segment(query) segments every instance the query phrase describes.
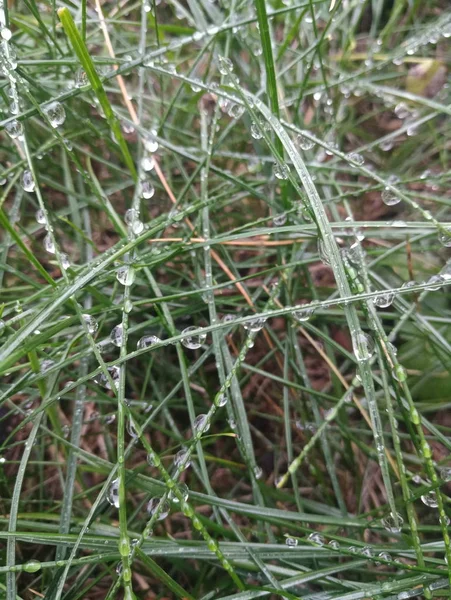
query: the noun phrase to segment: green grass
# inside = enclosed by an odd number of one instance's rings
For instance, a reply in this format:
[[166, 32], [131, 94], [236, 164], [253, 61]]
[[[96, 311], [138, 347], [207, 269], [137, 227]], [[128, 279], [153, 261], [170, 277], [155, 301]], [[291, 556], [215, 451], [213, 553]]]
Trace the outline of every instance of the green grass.
[[237, 0], [146, 3], [98, 3], [39, 4], [29, 0], [0, 6], [1, 51], [0, 220], [0, 308], [0, 597], [8, 599], [168, 598], [248, 600], [263, 597], [329, 599], [449, 597], [451, 576], [450, 507], [451, 447], [448, 413], [451, 395], [451, 270], [450, 119], [451, 13], [445, 2], [366, 1], [245, 2]]

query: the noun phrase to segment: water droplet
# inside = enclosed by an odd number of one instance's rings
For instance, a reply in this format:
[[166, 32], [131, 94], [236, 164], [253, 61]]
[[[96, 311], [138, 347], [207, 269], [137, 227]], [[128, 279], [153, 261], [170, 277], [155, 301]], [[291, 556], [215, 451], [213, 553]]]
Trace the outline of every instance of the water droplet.
[[380, 142], [379, 146], [382, 151], [389, 151], [393, 148], [394, 144], [394, 142], [392, 139], [388, 139]]
[[131, 208], [126, 211], [124, 219], [126, 223], [131, 229], [134, 234], [139, 235], [144, 229], [144, 225], [139, 218], [139, 212], [135, 209]]
[[360, 166], [364, 164], [365, 161], [363, 156], [361, 154], [354, 152], [352, 152], [348, 154], [347, 153], [346, 157], [348, 160]]
[[65, 110], [62, 104], [58, 101], [54, 101], [50, 103], [43, 106], [43, 111], [49, 120], [50, 123], [53, 128], [56, 128], [64, 123], [66, 116]]
[[435, 291], [440, 290], [445, 280], [441, 275], [432, 275], [427, 281], [427, 286], [424, 288], [429, 291]]
[[153, 197], [155, 193], [155, 189], [151, 181], [147, 179], [141, 179], [140, 182], [140, 194], [143, 199], [149, 199]]
[[35, 214], [35, 217], [38, 224], [46, 224], [46, 218], [43, 210], [42, 209], [38, 209]]
[[38, 571], [42, 568], [41, 562], [37, 560], [28, 560], [23, 566], [23, 571], [27, 572], [28, 573], [34, 573]]
[[5, 125], [5, 129], [7, 133], [12, 139], [16, 139], [23, 136], [23, 126], [21, 122], [17, 120], [14, 119]]
[[260, 480], [263, 475], [263, 470], [260, 466], [256, 465], [253, 470], [255, 478], [255, 479]]
[[370, 359], [373, 354], [374, 350], [374, 342], [372, 338], [367, 334], [363, 332], [352, 333], [352, 342], [353, 346], [354, 354], [358, 362], [362, 362]]
[[296, 146], [297, 144], [301, 150], [307, 151], [313, 148], [315, 144], [312, 140], [308, 139], [305, 135], [299, 134], [298, 134], [295, 139]]
[[98, 324], [94, 317], [88, 314], [82, 314], [82, 316], [86, 324], [88, 331], [91, 335], [93, 335], [97, 332], [98, 328]]
[[233, 118], [238, 119], [243, 115], [245, 111], [245, 107], [239, 104], [232, 104], [229, 108], [228, 112], [229, 116]]
[[4, 457], [0, 457], [0, 464], [4, 464], [6, 462], [6, 458]]
[[[177, 485], [178, 489], [178, 490], [182, 497], [184, 503], [188, 500], [189, 496], [189, 490], [188, 486], [184, 483], [183, 482]], [[179, 499], [175, 494], [171, 494], [171, 498], [174, 503], [179, 503]]]
[[205, 433], [209, 430], [210, 426], [209, 417], [205, 414], [200, 414], [194, 419], [193, 424], [193, 434], [197, 434], [199, 432]]
[[125, 286], [130, 286], [134, 283], [136, 273], [134, 268], [131, 266], [124, 266], [120, 267], [116, 273], [116, 278], [118, 282]]
[[275, 215], [273, 218], [273, 224], [276, 226], [282, 226], [286, 223], [287, 219], [287, 214], [285, 213], [280, 213], [282, 214]]
[[[153, 497], [147, 504], [147, 511], [151, 516], [156, 513], [158, 508], [160, 504], [161, 498], [157, 497]], [[157, 520], [163, 520], [168, 516], [170, 509], [169, 503], [167, 501], [163, 501], [158, 515]]]
[[449, 229], [440, 229], [438, 234], [438, 238], [441, 244], [446, 247], [451, 247], [451, 230]]
[[191, 326], [186, 328], [182, 332], [183, 338], [181, 342], [186, 348], [194, 350], [200, 348], [205, 341], [208, 334], [200, 332], [190, 335], [189, 334], [199, 329], [195, 326]]
[[189, 455], [189, 451], [187, 448], [183, 448], [175, 455], [174, 460], [174, 465], [177, 469], [182, 468], [180, 469], [184, 470], [190, 467], [191, 463], [191, 462], [188, 457]]
[[224, 323], [230, 323], [234, 321], [235, 321], [236, 317], [234, 315], [230, 314], [227, 314], [223, 316], [222, 321]]
[[388, 292], [377, 296], [373, 298], [373, 304], [378, 307], [381, 308], [385, 308], [389, 307], [392, 303], [394, 299], [395, 295], [393, 292]]
[[275, 162], [273, 165], [273, 169], [275, 177], [278, 179], [282, 180], [286, 180], [288, 179], [290, 170], [288, 165]]
[[150, 153], [156, 153], [159, 147], [159, 144], [156, 138], [155, 132], [152, 129], [152, 133], [150, 133], [143, 137], [142, 139], [145, 150]]
[[77, 88], [84, 87], [84, 86], [89, 84], [89, 80], [87, 75], [84, 69], [80, 68], [76, 71], [75, 78], [75, 87]]
[[50, 234], [47, 234], [44, 238], [43, 242], [44, 248], [47, 252], [51, 254], [55, 254], [56, 251], [54, 242]]
[[435, 491], [431, 491], [426, 494], [421, 495], [421, 501], [427, 506], [432, 508], [436, 508], [438, 505], [437, 499], [437, 495]]
[[138, 432], [136, 428], [135, 424], [132, 418], [131, 417], [128, 421], [127, 426], [127, 431], [131, 438], [132, 437], [134, 439], [138, 438]]
[[66, 253], [60, 253], [61, 267], [65, 270], [69, 269], [71, 267], [71, 263], [69, 257]]
[[121, 347], [123, 340], [123, 324], [119, 324], [113, 328], [110, 334], [110, 339], [113, 344], [118, 347]]
[[127, 315], [128, 314], [132, 311], [133, 307], [133, 302], [128, 298], [127, 298], [124, 303], [124, 311]]
[[378, 557], [385, 561], [391, 561], [393, 560], [390, 554], [386, 552], [380, 552], [378, 555]]
[[149, 347], [153, 345], [161, 342], [161, 340], [159, 337], [152, 335], [148, 336], [144, 336], [138, 341], [137, 345], [137, 349], [141, 349]]
[[257, 317], [257, 318], [244, 322], [243, 325], [244, 329], [245, 329], [252, 332], [257, 332], [261, 330], [264, 326], [266, 322], [266, 317]]
[[219, 63], [219, 68], [218, 66], [219, 72], [223, 75], [228, 75], [229, 73], [233, 71], [233, 65], [232, 61], [228, 58], [221, 56], [220, 55], [218, 59]]
[[404, 102], [400, 102], [395, 106], [394, 111], [395, 115], [400, 119], [404, 119], [410, 116], [411, 116], [411, 112], [407, 106]]
[[215, 399], [215, 405], [218, 407], [222, 407], [227, 403], [228, 399], [226, 393], [220, 393]]
[[1, 30], [1, 36], [3, 40], [8, 41], [11, 39], [12, 35], [12, 33], [10, 29], [6, 27], [3, 27]]
[[155, 166], [155, 159], [151, 156], [144, 156], [141, 160], [141, 166], [144, 171], [148, 172], [153, 170]]
[[316, 307], [311, 304], [308, 304], [308, 305], [297, 307], [295, 311], [294, 310], [292, 314], [295, 320], [299, 322], [303, 322], [308, 320], [311, 317], [314, 312]]
[[335, 550], [336, 550], [340, 549], [340, 545], [338, 541], [336, 540], [330, 540], [328, 544], [328, 546], [329, 546]]
[[108, 490], [107, 495], [107, 499], [110, 504], [116, 508], [119, 508], [119, 479], [117, 478], [112, 481]]
[[25, 170], [22, 175], [22, 185], [23, 189], [27, 192], [33, 192], [35, 189], [35, 182], [32, 174], [30, 170]]
[[367, 547], [362, 548], [361, 553], [362, 555], [367, 557], [369, 558], [374, 557], [374, 551], [371, 547], [365, 546]]
[[294, 548], [298, 545], [298, 541], [296, 538], [288, 537], [287, 537], [285, 541], [285, 543], [288, 547], [293, 548]]
[[263, 137], [263, 133], [261, 129], [257, 124], [256, 122], [252, 122], [251, 127], [251, 136], [255, 139], [260, 139]]
[[390, 206], [398, 204], [401, 200], [390, 188], [386, 187], [382, 192], [381, 196], [382, 200], [386, 205]]
[[313, 532], [308, 536], [308, 540], [313, 543], [317, 545], [323, 546], [325, 544], [325, 540], [323, 536], [319, 533], [317, 532]]
[[447, 482], [450, 481], [451, 481], [451, 467], [444, 467], [440, 469], [440, 478]]

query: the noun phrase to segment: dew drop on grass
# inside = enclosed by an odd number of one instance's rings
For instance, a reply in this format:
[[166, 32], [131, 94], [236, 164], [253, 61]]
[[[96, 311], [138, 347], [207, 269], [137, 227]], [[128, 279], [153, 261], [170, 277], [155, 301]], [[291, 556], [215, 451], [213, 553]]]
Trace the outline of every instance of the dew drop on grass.
[[49, 120], [52, 127], [55, 128], [62, 125], [66, 119], [66, 115], [64, 107], [59, 101], [54, 101], [50, 103], [43, 106], [43, 111]]
[[70, 268], [71, 267], [71, 263], [69, 257], [66, 253], [61, 253], [60, 255], [61, 265], [64, 270], [66, 270]]
[[328, 546], [336, 550], [340, 549], [340, 545], [338, 541], [336, 540], [330, 540], [328, 544]]
[[92, 335], [96, 333], [98, 329], [98, 324], [94, 317], [88, 314], [83, 314], [82, 317], [86, 324], [89, 333]]
[[427, 280], [425, 289], [429, 291], [435, 291], [440, 290], [445, 280], [444, 279], [441, 275], [433, 275]]
[[[177, 485], [180, 494], [182, 497], [182, 501], [185, 502], [188, 500], [189, 496], [189, 490], [188, 486], [184, 483], [183, 482]], [[172, 502], [178, 504], [179, 502], [179, 498], [174, 494], [171, 495]]]
[[12, 35], [12, 33], [10, 29], [6, 27], [3, 27], [1, 30], [1, 36], [3, 40], [8, 41], [11, 39]]
[[238, 119], [243, 115], [245, 111], [245, 107], [239, 104], [232, 104], [229, 108], [228, 112], [229, 116], [233, 118]]
[[136, 273], [134, 268], [131, 266], [124, 266], [120, 267], [116, 273], [116, 278], [118, 282], [125, 286], [130, 286], [134, 283]]
[[261, 129], [257, 123], [253, 122], [252, 121], [251, 128], [251, 136], [255, 139], [261, 139], [263, 136]]
[[273, 169], [275, 177], [278, 179], [282, 180], [286, 180], [288, 179], [290, 170], [288, 165], [275, 162], [273, 165]]
[[347, 153], [346, 157], [348, 160], [360, 166], [364, 164], [365, 161], [363, 156], [361, 154], [354, 152], [352, 152], [348, 154]]
[[363, 548], [362, 547], [361, 554], [364, 556], [370, 558], [374, 556], [374, 552], [373, 549], [367, 546]]
[[210, 423], [207, 415], [205, 414], [200, 414], [194, 419], [193, 424], [193, 434], [197, 434], [200, 430], [202, 433], [206, 433], [209, 429], [210, 427]]
[[35, 182], [32, 174], [30, 170], [25, 170], [22, 175], [22, 185], [23, 189], [27, 192], [33, 192], [35, 189]]
[[237, 318], [233, 315], [231, 314], [227, 314], [223, 316], [222, 321], [224, 323], [232, 323]]
[[451, 481], [451, 468], [449, 467], [444, 467], [439, 470], [440, 478], [447, 482]]
[[35, 214], [35, 217], [38, 224], [46, 224], [46, 218], [43, 210], [42, 209], [38, 209]]
[[378, 555], [379, 558], [385, 561], [389, 561], [391, 562], [393, 560], [390, 554], [386, 552], [380, 552]]
[[82, 87], [89, 84], [89, 80], [87, 75], [84, 69], [80, 68], [76, 71], [75, 78], [75, 87], [78, 88]]
[[28, 573], [34, 573], [38, 571], [42, 568], [41, 562], [37, 560], [28, 560], [23, 566], [23, 571], [27, 572]]
[[[147, 503], [147, 511], [151, 516], [155, 514], [160, 504], [161, 498], [159, 497], [154, 497]], [[170, 509], [169, 503], [167, 501], [163, 501], [159, 512], [156, 520], [163, 520], [168, 516]]]
[[226, 405], [228, 400], [226, 393], [220, 393], [215, 399], [215, 405], [218, 407], [222, 407]]
[[244, 329], [245, 329], [252, 332], [257, 332], [261, 330], [264, 326], [266, 322], [267, 319], [264, 317], [260, 317], [244, 322], [243, 325]]
[[141, 160], [141, 166], [143, 170], [147, 172], [152, 171], [155, 167], [155, 159], [151, 156], [144, 156]]
[[22, 136], [23, 134], [23, 126], [21, 122], [17, 120], [14, 119], [5, 125], [5, 129], [7, 133], [12, 139], [16, 139]]
[[188, 449], [184, 448], [183, 448], [175, 455], [174, 460], [174, 465], [177, 469], [181, 467], [183, 471], [184, 470], [190, 467], [191, 463], [192, 462], [188, 459], [184, 464], [184, 462], [188, 457], [189, 453]]
[[134, 439], [138, 438], [138, 432], [136, 428], [135, 424], [132, 418], [131, 417], [128, 421], [127, 426], [127, 431], [131, 438], [132, 437]]
[[186, 328], [182, 332], [183, 338], [181, 342], [186, 348], [194, 350], [200, 348], [205, 341], [208, 334], [200, 332], [190, 335], [190, 334], [199, 328], [195, 326], [191, 326]]
[[232, 61], [228, 58], [221, 56], [219, 56], [219, 68], [218, 66], [219, 71], [222, 75], [226, 75], [233, 71], [233, 65]]
[[47, 252], [51, 254], [55, 254], [56, 250], [55, 249], [55, 245], [52, 238], [48, 233], [44, 238], [43, 242], [44, 248]]
[[449, 229], [441, 229], [438, 234], [438, 238], [441, 244], [446, 247], [451, 247], [451, 230]]
[[435, 491], [431, 491], [426, 494], [421, 495], [421, 501], [427, 506], [431, 508], [437, 508], [438, 505], [436, 492]]
[[381, 308], [385, 308], [389, 307], [392, 303], [394, 299], [395, 295], [393, 292], [387, 292], [387, 293], [379, 295], [373, 298], [373, 304], [378, 307]]
[[107, 499], [109, 503], [113, 506], [117, 508], [119, 508], [119, 479], [114, 479], [111, 483], [107, 493]]
[[128, 298], [127, 298], [124, 303], [124, 311], [127, 315], [128, 314], [132, 311], [133, 307], [133, 302]]
[[294, 548], [298, 545], [298, 541], [296, 538], [288, 537], [287, 537], [285, 541], [286, 546], [287, 546], [290, 548]]
[[293, 311], [293, 316], [296, 321], [301, 322], [307, 321], [312, 315], [315, 311], [315, 307], [311, 305], [307, 305], [304, 307], [300, 307]]
[[390, 188], [386, 187], [382, 192], [381, 196], [382, 200], [386, 205], [390, 206], [398, 204], [401, 200]]
[[305, 135], [299, 134], [298, 134], [295, 139], [296, 144], [301, 150], [306, 151], [307, 151], [313, 148], [315, 144], [312, 140], [308, 139]]
[[143, 199], [149, 199], [153, 197], [155, 193], [155, 189], [151, 181], [147, 179], [141, 179], [140, 184], [140, 194]]
[[138, 341], [137, 345], [137, 349], [143, 349], [149, 347], [153, 345], [161, 342], [161, 340], [159, 337], [152, 335], [148, 336], [144, 336]]
[[285, 213], [281, 213], [279, 214], [274, 216], [273, 219], [273, 224], [276, 226], [282, 226], [286, 223], [287, 219], [287, 214]]
[[392, 149], [394, 145], [394, 141], [391, 139], [387, 140], [385, 140], [380, 142], [379, 147], [381, 150], [386, 152], [391, 150]]
[[354, 354], [358, 362], [362, 362], [370, 359], [373, 354], [374, 350], [374, 342], [372, 338], [367, 334], [363, 332], [352, 333], [352, 342], [353, 346]]
[[123, 340], [123, 328], [122, 324], [119, 324], [113, 328], [110, 334], [110, 339], [113, 344], [118, 347], [121, 347]]
[[323, 536], [319, 533], [317, 532], [313, 532], [308, 536], [308, 540], [313, 543], [317, 545], [323, 546], [325, 544], [325, 540]]

